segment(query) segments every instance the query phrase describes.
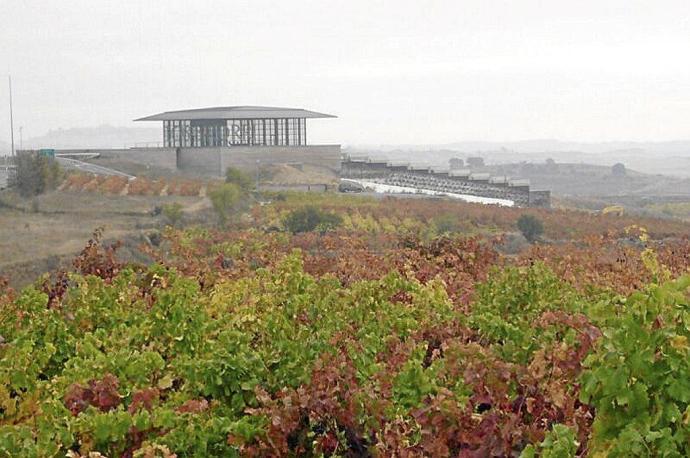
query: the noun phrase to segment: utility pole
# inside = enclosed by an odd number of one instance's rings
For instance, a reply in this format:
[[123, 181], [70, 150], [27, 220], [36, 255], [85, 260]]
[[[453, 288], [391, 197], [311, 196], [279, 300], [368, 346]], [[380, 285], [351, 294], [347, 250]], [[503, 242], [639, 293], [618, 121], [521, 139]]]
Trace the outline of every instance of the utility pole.
[[19, 151], [22, 151], [23, 149], [23, 126], [20, 126], [19, 129], [19, 134], [20, 138], [19, 143], [20, 146]]
[[14, 136], [13, 119], [13, 115], [12, 86], [11, 75], [8, 75], [9, 91], [10, 118], [11, 136], [11, 156], [15, 156]]

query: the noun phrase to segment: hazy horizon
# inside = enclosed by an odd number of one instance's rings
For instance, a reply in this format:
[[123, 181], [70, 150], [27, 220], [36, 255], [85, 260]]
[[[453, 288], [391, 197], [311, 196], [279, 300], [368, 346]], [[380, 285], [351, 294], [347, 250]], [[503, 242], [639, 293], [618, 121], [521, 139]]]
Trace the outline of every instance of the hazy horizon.
[[158, 123], [134, 123], [130, 120], [161, 111], [219, 105], [265, 105], [302, 107], [337, 115], [338, 119], [310, 122], [311, 142], [357, 145], [415, 145], [489, 141], [503, 143], [539, 139], [556, 139], [566, 142], [648, 141], [683, 141], [690, 138], [690, 62], [686, 56], [690, 33], [690, 4], [686, 1], [522, 1], [352, 2], [327, 4], [313, 0], [277, 4], [269, 1], [198, 1], [191, 6], [183, 1], [117, 2], [73, 0], [52, 3], [8, 0], [0, 4], [0, 13], [5, 20], [0, 35], [0, 139], [9, 144], [7, 73], [13, 74], [16, 144], [20, 125], [25, 139], [42, 136], [52, 129], [107, 125], [127, 127], [159, 127]]
[[[586, 153], [611, 151], [620, 148], [647, 148], [651, 146], [661, 146], [674, 151], [679, 149], [690, 155], [690, 139], [675, 139], [652, 141], [609, 140], [603, 141], [582, 141], [553, 138], [526, 138], [512, 141], [460, 139], [448, 142], [412, 143], [342, 143], [342, 147], [354, 149], [368, 148], [382, 150], [399, 149], [420, 150], [427, 149], [454, 148], [459, 151], [458, 147], [470, 147], [469, 153], [476, 144], [476, 152], [487, 151], [492, 148], [506, 147], [525, 152], [556, 152], [577, 151]], [[146, 125], [122, 126], [103, 124], [98, 126], [60, 127], [52, 129], [40, 135], [23, 139], [24, 148], [108, 148], [131, 147], [138, 143], [157, 143], [161, 141], [159, 127], [146, 127]], [[9, 150], [10, 143], [0, 140], [0, 154], [3, 154], [3, 148]], [[127, 140], [121, 141], [112, 141], [119, 134]], [[20, 138], [15, 138], [15, 148], [20, 149]], [[657, 151], [647, 151], [652, 154]], [[662, 151], [661, 155], [669, 153]]]
[[[352, 150], [391, 151], [400, 150], [412, 152], [419, 151], [437, 151], [448, 149], [461, 153], [488, 153], [503, 148], [522, 153], [548, 153], [561, 154], [571, 152], [590, 154], [598, 154], [629, 149], [633, 150], [638, 149], [651, 157], [665, 157], [677, 155], [690, 156], [690, 139], [680, 139], [637, 141], [626, 140], [582, 141], [553, 138], [526, 138], [512, 141], [460, 139], [448, 142], [410, 143], [341, 143], [343, 148]], [[58, 127], [36, 136], [23, 139], [23, 147], [28, 149], [43, 148], [115, 148], [139, 146], [155, 146], [161, 142], [159, 127], [123, 126], [104, 124], [99, 126]], [[10, 141], [0, 140], [0, 156], [10, 153]], [[20, 140], [15, 132], [15, 148], [20, 150]]]

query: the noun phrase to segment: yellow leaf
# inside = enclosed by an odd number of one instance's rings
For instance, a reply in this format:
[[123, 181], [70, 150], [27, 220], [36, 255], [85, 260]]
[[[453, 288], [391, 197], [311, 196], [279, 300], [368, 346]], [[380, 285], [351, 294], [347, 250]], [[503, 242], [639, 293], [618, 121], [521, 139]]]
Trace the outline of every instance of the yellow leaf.
[[679, 351], [687, 351], [690, 347], [688, 344], [688, 337], [684, 336], [677, 335], [672, 338], [670, 343], [671, 347]]
[[159, 389], [167, 389], [173, 386], [173, 378], [169, 375], [167, 375], [160, 379], [157, 385]]

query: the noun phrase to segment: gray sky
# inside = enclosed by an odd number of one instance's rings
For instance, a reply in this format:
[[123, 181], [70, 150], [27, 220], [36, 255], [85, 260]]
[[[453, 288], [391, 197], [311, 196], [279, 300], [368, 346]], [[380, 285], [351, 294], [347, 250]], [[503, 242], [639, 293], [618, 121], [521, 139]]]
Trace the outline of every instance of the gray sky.
[[[512, 140], [543, 138], [590, 141], [690, 139], [690, 0], [521, 0], [375, 1], [155, 0], [0, 0], [0, 74], [13, 73], [16, 127], [23, 125], [25, 138], [42, 134], [51, 128], [100, 125], [133, 126], [131, 119], [165, 110], [221, 105], [258, 105], [295, 106], [336, 114], [341, 118], [311, 122], [311, 142], [368, 143], [439, 143], [463, 140]], [[6, 80], [0, 84], [0, 140], [9, 140]]]

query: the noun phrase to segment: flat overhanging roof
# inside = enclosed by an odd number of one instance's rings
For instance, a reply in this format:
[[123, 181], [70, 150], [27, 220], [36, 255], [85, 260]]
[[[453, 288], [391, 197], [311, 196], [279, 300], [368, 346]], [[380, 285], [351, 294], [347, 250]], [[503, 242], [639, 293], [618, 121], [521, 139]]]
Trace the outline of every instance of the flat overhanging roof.
[[134, 121], [160, 121], [183, 120], [204, 120], [259, 119], [303, 118], [334, 118], [337, 116], [296, 108], [271, 107], [257, 106], [231, 106], [229, 107], [215, 107], [185, 110], [171, 111], [161, 113], [137, 119]]

